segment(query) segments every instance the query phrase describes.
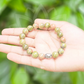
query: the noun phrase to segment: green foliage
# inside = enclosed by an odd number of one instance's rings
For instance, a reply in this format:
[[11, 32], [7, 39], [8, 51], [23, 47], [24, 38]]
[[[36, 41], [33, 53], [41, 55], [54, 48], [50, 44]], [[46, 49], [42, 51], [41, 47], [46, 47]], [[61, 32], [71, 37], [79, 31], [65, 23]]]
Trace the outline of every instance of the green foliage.
[[70, 72], [69, 74], [71, 78], [73, 84], [84, 84], [84, 72]]
[[52, 11], [51, 17], [50, 15], [50, 19], [55, 20], [63, 20], [67, 21], [71, 14], [71, 9], [69, 7], [65, 6], [60, 6], [62, 7], [56, 8]]
[[[14, 28], [21, 27], [27, 27], [28, 24], [33, 24], [33, 23], [36, 18], [40, 18], [47, 19], [56, 20], [61, 21], [59, 20], [66, 21], [67, 21], [75, 25], [84, 30], [84, 1], [82, 0], [0, 0], [0, 31], [1, 33], [2, 29], [9, 27], [8, 28], [16, 27]], [[50, 72], [33, 67], [29, 66], [21, 65], [15, 63], [8, 60], [7, 61], [6, 55], [8, 54], [2, 53], [0, 51], [0, 84], [83, 84], [84, 82], [83, 77], [84, 79], [84, 73], [82, 72], [74, 72], [66, 73]]]
[[26, 10], [26, 9], [23, 4], [22, 0], [11, 0], [8, 5], [9, 6], [14, 9], [20, 12], [25, 12]]
[[80, 7], [78, 7], [80, 12], [84, 14], [84, 2], [83, 2], [78, 6]]
[[12, 78], [12, 84], [25, 84], [29, 83], [29, 76], [25, 70], [24, 68], [19, 68], [16, 72], [14, 76]]
[[48, 6], [52, 6], [54, 2], [55, 4], [56, 0], [24, 0], [31, 3], [32, 3], [36, 5]]
[[78, 5], [83, 1], [81, 0], [64, 0], [64, 3], [72, 9], [72, 11], [76, 12], [77, 10]]
[[77, 19], [78, 26], [82, 29], [84, 30], [84, 18], [83, 14], [82, 14], [78, 12], [76, 15]]
[[[12, 67], [17, 66], [17, 64], [7, 60], [8, 59], [5, 59], [1, 62], [0, 60], [0, 84], [11, 84], [11, 83], [10, 79], [11, 81], [11, 76], [13, 76], [14, 72], [15, 72], [17, 67], [15, 68]], [[14, 70], [14, 71], [13, 72], [13, 70]]]
[[10, 0], [0, 0], [0, 15], [6, 7]]

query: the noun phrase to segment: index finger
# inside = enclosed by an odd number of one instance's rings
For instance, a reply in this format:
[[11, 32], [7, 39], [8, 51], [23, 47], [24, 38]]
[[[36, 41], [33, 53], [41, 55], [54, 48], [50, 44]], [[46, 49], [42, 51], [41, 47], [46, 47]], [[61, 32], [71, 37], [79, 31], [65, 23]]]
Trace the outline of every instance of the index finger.
[[[55, 20], [49, 20], [49, 19], [37, 19], [34, 21], [34, 23], [39, 25], [41, 23], [45, 24], [46, 22], [49, 22], [51, 26], [50, 29], [54, 29], [55, 27], [62, 27], [63, 25], [66, 24], [67, 22], [64, 21], [55, 21]], [[53, 25], [56, 25], [54, 27], [52, 27]], [[44, 29], [46, 29], [44, 28]], [[52, 28], [51, 27], [52, 27]]]
[[[2, 30], [2, 35], [11, 35], [18, 36], [23, 32], [21, 31], [25, 28], [7, 28]], [[37, 30], [33, 30], [32, 32], [28, 32], [28, 35], [27, 36], [31, 38], [35, 38], [35, 36], [37, 32]]]

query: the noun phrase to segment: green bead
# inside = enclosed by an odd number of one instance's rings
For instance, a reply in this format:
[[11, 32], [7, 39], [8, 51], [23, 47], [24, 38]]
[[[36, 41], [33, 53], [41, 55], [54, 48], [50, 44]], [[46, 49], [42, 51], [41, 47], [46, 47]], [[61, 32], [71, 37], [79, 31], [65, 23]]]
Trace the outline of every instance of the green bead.
[[48, 28], [50, 27], [50, 23], [48, 21], [46, 24], [45, 22], [45, 27]]
[[63, 35], [63, 33], [62, 32], [58, 32], [57, 35], [60, 39]]
[[35, 51], [32, 53], [32, 57], [37, 58], [39, 55], [37, 51]]
[[28, 29], [26, 27], [24, 30], [23, 28], [23, 32], [26, 36], [28, 33]]
[[22, 48], [25, 50], [27, 50], [29, 46], [27, 44], [23, 44]]
[[62, 49], [66, 48], [66, 43], [61, 43], [61, 48], [64, 48]]
[[31, 25], [30, 25], [27, 27], [28, 31], [32, 31], [33, 30], [33, 26]]
[[55, 51], [52, 53], [52, 57], [55, 58], [57, 58], [59, 54], [57, 53], [59, 52]]
[[33, 50], [31, 49], [27, 49], [28, 56], [29, 54], [30, 56], [33, 52]]
[[20, 42], [21, 46], [22, 45], [26, 43], [25, 39], [21, 39]]
[[56, 33], [60, 32], [60, 28], [58, 27], [56, 27], [55, 30]]
[[20, 39], [24, 39], [25, 38], [25, 34], [23, 33], [22, 32], [19, 36]]
[[65, 51], [61, 48], [59, 48], [58, 53], [60, 55], [62, 55], [64, 52]]
[[39, 26], [40, 29], [44, 28], [44, 24], [42, 23], [40, 23]]

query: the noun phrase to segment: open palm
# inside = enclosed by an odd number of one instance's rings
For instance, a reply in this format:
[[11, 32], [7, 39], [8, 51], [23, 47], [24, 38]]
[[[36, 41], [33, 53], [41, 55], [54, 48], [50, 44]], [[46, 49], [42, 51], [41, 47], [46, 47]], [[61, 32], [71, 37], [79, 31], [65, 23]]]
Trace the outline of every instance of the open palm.
[[[66, 39], [66, 42], [67, 46], [63, 55], [58, 57], [59, 58], [53, 59], [49, 59], [39, 60], [38, 58], [34, 59], [33, 57], [29, 56], [28, 55], [26, 51], [24, 51], [19, 43], [19, 34], [22, 32], [23, 28], [13, 28], [5, 29], [2, 31], [2, 35], [0, 35], [0, 42], [2, 43], [13, 44], [17, 46], [13, 46], [4, 44], [0, 44], [0, 51], [6, 53], [8, 53], [7, 57], [8, 59], [20, 64], [24, 64], [36, 67], [41, 68], [45, 70], [52, 71], [66, 72], [73, 71], [78, 71], [82, 69], [84, 70], [83, 68], [84, 66], [83, 60], [84, 58], [84, 38], [83, 40], [84, 36], [84, 31], [73, 25], [67, 22], [61, 21], [44, 20], [42, 19], [37, 19], [36, 18], [35, 23], [39, 24], [42, 23], [50, 22], [50, 24], [54, 24], [62, 30], [63, 34], [63, 35]], [[29, 47], [33, 49], [33, 51], [38, 51], [38, 53], [52, 53], [54, 51], [58, 50], [60, 46], [60, 42], [58, 41], [60, 41], [57, 37], [56, 33], [55, 33], [54, 29], [52, 29], [48, 31], [44, 30], [35, 30], [31, 32], [29, 32], [28, 36], [25, 38], [26, 42], [29, 46]]]

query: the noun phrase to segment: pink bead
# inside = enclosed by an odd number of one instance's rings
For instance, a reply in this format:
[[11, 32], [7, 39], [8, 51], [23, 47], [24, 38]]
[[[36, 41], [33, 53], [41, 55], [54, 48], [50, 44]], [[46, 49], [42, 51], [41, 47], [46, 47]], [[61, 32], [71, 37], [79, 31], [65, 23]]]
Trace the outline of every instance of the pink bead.
[[54, 29], [57, 27], [53, 24], [51, 24], [51, 28]]
[[39, 59], [41, 60], [45, 58], [45, 55], [42, 53], [39, 54]]
[[37, 24], [33, 24], [34, 29], [37, 29], [38, 27], [38, 25]]
[[60, 40], [62, 42], [66, 42], [66, 39], [63, 37], [61, 37]]

